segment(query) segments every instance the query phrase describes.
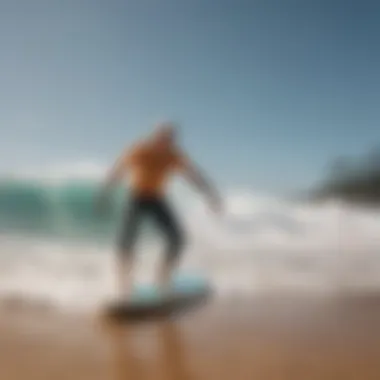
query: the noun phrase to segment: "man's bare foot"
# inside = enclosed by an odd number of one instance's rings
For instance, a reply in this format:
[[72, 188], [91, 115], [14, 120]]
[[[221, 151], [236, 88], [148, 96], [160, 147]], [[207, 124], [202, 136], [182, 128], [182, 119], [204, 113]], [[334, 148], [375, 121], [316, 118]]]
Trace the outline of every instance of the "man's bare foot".
[[164, 265], [161, 269], [158, 275], [156, 283], [157, 283], [158, 293], [159, 291], [160, 296], [166, 297], [170, 296], [173, 292], [172, 275], [172, 268], [167, 265]]
[[169, 282], [161, 283], [159, 283], [157, 284], [158, 290], [160, 297], [166, 298], [171, 296], [172, 295], [174, 290], [170, 281]]
[[169, 264], [168, 262], [164, 262], [159, 269], [158, 273], [157, 274], [156, 282], [157, 286], [160, 296], [166, 297], [170, 296], [173, 292], [173, 285], [172, 281], [173, 275], [173, 265]]

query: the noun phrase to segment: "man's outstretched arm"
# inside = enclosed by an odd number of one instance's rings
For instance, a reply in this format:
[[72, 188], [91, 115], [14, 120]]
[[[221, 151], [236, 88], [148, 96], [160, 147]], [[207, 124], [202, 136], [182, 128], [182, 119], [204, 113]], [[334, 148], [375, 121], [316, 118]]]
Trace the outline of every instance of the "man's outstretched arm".
[[181, 166], [184, 177], [201, 192], [207, 197], [213, 210], [220, 213], [222, 205], [221, 198], [219, 193], [215, 187], [202, 171], [192, 163], [187, 160]]
[[106, 200], [112, 187], [114, 186], [122, 179], [125, 172], [129, 156], [127, 152], [123, 152], [114, 164], [107, 174], [105, 179], [101, 187], [100, 193], [98, 199], [98, 203], [101, 207]]

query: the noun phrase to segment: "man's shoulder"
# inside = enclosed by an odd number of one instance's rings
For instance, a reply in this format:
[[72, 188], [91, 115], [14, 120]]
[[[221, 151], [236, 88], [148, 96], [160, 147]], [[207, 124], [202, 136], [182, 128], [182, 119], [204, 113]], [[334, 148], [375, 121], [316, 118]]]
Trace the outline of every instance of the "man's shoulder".
[[180, 146], [177, 145], [173, 147], [173, 151], [172, 151], [175, 156], [181, 158], [186, 157], [187, 155], [187, 154], [184, 148]]
[[143, 140], [139, 140], [134, 142], [133, 143], [126, 146], [124, 150], [127, 154], [138, 154], [144, 152], [148, 149], [146, 142]]

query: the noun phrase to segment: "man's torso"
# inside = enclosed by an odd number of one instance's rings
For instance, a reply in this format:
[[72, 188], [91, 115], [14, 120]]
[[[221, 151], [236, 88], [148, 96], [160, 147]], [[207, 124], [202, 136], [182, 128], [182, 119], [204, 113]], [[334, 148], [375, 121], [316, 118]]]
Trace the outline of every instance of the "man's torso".
[[164, 149], [145, 142], [142, 142], [135, 145], [128, 154], [128, 169], [131, 191], [138, 195], [155, 196], [162, 195], [167, 181], [175, 169], [179, 168], [181, 161], [181, 154], [174, 148], [168, 148]]

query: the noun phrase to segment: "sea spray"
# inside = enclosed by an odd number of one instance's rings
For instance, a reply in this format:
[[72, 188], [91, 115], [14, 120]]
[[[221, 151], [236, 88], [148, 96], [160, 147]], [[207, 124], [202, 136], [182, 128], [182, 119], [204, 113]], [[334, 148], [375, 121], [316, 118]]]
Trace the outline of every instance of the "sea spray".
[[[380, 213], [376, 210], [353, 207], [334, 200], [317, 204], [291, 201], [255, 194], [251, 192], [230, 191], [225, 193], [225, 213], [220, 217], [213, 215], [199, 199], [175, 202], [189, 236], [181, 265], [181, 270], [202, 272], [214, 282], [219, 295], [244, 294], [260, 291], [288, 291], [297, 292], [314, 291], [332, 293], [338, 291], [366, 291], [380, 288]], [[104, 300], [115, 295], [115, 242], [127, 193], [121, 187], [114, 192], [111, 211], [103, 216], [94, 213], [94, 202], [99, 186], [98, 181], [75, 178], [53, 183], [37, 179], [3, 180], [0, 185], [0, 298], [5, 299], [25, 299], [38, 303], [46, 303], [54, 307], [75, 308], [90, 308], [98, 306]], [[149, 221], [145, 227], [138, 248], [136, 280], [141, 281], [152, 281], [156, 263], [161, 259], [162, 241]]]

